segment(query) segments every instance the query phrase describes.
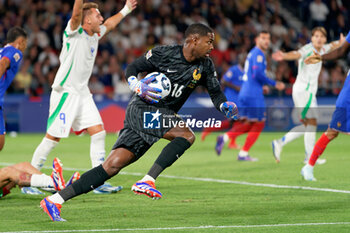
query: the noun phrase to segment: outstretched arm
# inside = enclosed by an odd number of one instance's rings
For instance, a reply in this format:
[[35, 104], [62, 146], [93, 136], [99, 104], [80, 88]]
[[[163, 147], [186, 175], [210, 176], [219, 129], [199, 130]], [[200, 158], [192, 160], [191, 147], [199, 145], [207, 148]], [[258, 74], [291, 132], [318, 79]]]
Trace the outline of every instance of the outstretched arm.
[[341, 32], [340, 37], [340, 39], [336, 41], [334, 41], [330, 43], [331, 51], [336, 49], [340, 47], [345, 41], [345, 38], [343, 34]]
[[72, 15], [70, 23], [71, 30], [73, 31], [77, 29], [81, 23], [83, 14], [83, 0], [75, 0], [74, 4], [73, 9]]
[[131, 12], [136, 8], [137, 4], [137, 0], [127, 0], [125, 5], [123, 9], [118, 13], [108, 18], [104, 24], [105, 25], [107, 30], [106, 33], [107, 33], [115, 28], [125, 16]]
[[240, 90], [240, 86], [235, 85], [223, 79], [222, 79], [221, 83], [223, 87], [227, 87], [235, 90], [239, 92]]
[[279, 50], [272, 54], [272, 58], [276, 61], [289, 60], [287, 61], [294, 60], [298, 60], [301, 56], [301, 54], [297, 51], [292, 51], [285, 53]]
[[340, 47], [336, 49], [329, 53], [322, 55], [315, 53], [311, 56], [306, 59], [305, 58], [305, 63], [308, 64], [313, 64], [317, 63], [321, 61], [333, 60], [344, 56], [349, 49], [350, 45], [349, 41], [345, 41]]

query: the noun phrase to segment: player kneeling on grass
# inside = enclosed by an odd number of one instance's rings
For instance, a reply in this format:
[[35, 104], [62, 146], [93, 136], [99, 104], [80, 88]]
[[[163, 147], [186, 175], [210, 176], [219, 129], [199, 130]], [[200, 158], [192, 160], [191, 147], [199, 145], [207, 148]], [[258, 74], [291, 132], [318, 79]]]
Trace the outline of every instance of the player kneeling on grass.
[[55, 158], [53, 162], [53, 170], [51, 176], [44, 174], [35, 168], [28, 162], [19, 163], [11, 166], [5, 167], [0, 169], [0, 199], [11, 192], [9, 191], [17, 185], [21, 187], [28, 187], [49, 188], [53, 188], [57, 191], [59, 191], [71, 184], [81, 177], [80, 176], [79, 172], [75, 172], [66, 184], [63, 177], [63, 171], [62, 164], [58, 158]]
[[[322, 135], [316, 143], [307, 164], [301, 169], [301, 174], [305, 180], [312, 181], [316, 181], [313, 173], [313, 169], [315, 164], [317, 160], [322, 154], [326, 148], [329, 142], [336, 138], [338, 136], [339, 132], [350, 133], [350, 102], [349, 104], [350, 96], [350, 71], [349, 71], [343, 87], [341, 91], [338, 96], [336, 103], [336, 108], [332, 116], [332, 119], [326, 132], [322, 134]], [[345, 42], [337, 49], [329, 53], [323, 55], [315, 54], [307, 58], [305, 61], [306, 64], [314, 64], [323, 61], [332, 60], [344, 56], [346, 52], [348, 52], [350, 48], [350, 31], [345, 39]]]
[[[123, 128], [112, 150], [107, 159], [103, 164], [84, 173], [79, 181], [57, 193], [42, 200], [40, 205], [53, 221], [64, 221], [60, 216], [60, 209], [62, 203], [74, 197], [88, 192], [102, 184], [107, 180], [119, 173], [121, 169], [136, 161], [156, 142], [161, 138], [171, 141], [162, 151], [147, 175], [133, 186], [133, 191], [142, 194], [161, 199], [162, 195], [154, 186], [155, 180], [163, 170], [170, 166], [194, 143], [195, 136], [191, 129], [186, 126], [148, 128], [144, 126], [144, 115], [152, 113], [152, 122], [161, 115], [168, 116], [174, 121], [181, 121], [177, 113], [193, 91], [199, 84], [206, 87], [215, 107], [222, 112], [229, 118], [236, 118], [238, 113], [236, 105], [231, 102], [227, 102], [226, 98], [221, 89], [212, 60], [208, 57], [213, 48], [214, 34], [210, 28], [202, 24], [191, 24], [185, 32], [185, 45], [163, 46], [154, 48], [128, 66], [126, 73], [130, 87], [135, 93], [128, 105]], [[137, 75], [143, 72], [160, 72], [165, 74], [171, 82], [171, 93], [162, 100], [158, 89], [147, 85], [157, 77], [137, 80]]]

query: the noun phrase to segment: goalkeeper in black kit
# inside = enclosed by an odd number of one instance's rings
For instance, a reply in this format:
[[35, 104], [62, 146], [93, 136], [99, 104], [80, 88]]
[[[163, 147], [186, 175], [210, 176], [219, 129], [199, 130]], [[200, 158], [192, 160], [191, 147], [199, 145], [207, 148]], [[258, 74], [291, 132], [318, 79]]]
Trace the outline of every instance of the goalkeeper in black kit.
[[[120, 172], [121, 169], [136, 161], [156, 142], [161, 138], [171, 141], [164, 148], [145, 177], [132, 186], [132, 190], [137, 193], [146, 195], [153, 198], [161, 198], [162, 194], [156, 189], [154, 182], [162, 171], [173, 164], [195, 141], [195, 135], [188, 126], [181, 124], [170, 124], [176, 127], [163, 127], [159, 124], [154, 127], [147, 127], [145, 120], [153, 121], [160, 117], [169, 117], [171, 121], [175, 122], [183, 120], [176, 114], [193, 91], [199, 84], [206, 87], [215, 107], [222, 112], [229, 118], [236, 119], [238, 112], [236, 105], [231, 102], [227, 102], [226, 98], [221, 89], [212, 60], [208, 57], [213, 48], [214, 32], [207, 26], [199, 23], [190, 25], [185, 32], [185, 41], [183, 45], [165, 46], [156, 47], [151, 50], [128, 66], [126, 73], [130, 87], [135, 93], [128, 105], [123, 128], [107, 159], [103, 164], [84, 173], [79, 180], [56, 194], [47, 197], [41, 201], [41, 206], [53, 221], [66, 221], [60, 217], [61, 205], [66, 201], [76, 196], [89, 192]], [[138, 73], [147, 73], [156, 72], [164, 73], [169, 79], [171, 83], [171, 91], [169, 95], [162, 99], [158, 89], [147, 85], [154, 80], [156, 76], [150, 76], [144, 79], [137, 80]]]

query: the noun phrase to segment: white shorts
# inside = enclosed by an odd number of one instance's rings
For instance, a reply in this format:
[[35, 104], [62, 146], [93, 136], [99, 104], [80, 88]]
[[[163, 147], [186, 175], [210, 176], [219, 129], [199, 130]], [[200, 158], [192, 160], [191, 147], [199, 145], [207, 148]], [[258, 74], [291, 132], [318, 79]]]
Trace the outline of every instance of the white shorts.
[[77, 132], [88, 128], [92, 126], [103, 124], [101, 117], [97, 108], [95, 104], [91, 94], [89, 95], [83, 96], [72, 93], [62, 91], [58, 92], [53, 89], [50, 98], [50, 102], [49, 117], [47, 123], [47, 133], [54, 137], [61, 138], [68, 137], [70, 132], [70, 128]]
[[318, 118], [317, 101], [315, 94], [308, 91], [303, 90], [303, 91], [296, 90], [294, 87], [292, 95], [294, 103], [295, 109], [297, 112], [298, 116], [300, 120], [309, 119], [315, 118], [316, 120]]

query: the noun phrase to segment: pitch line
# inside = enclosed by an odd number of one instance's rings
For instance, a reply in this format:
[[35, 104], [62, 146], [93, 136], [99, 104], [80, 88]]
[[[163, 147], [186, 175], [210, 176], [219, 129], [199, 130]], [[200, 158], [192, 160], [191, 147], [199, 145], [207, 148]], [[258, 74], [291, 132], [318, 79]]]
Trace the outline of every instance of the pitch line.
[[333, 225], [349, 225], [350, 223], [350, 222], [331, 222], [329, 223], [306, 223], [284, 224], [273, 224], [267, 225], [269, 224], [259, 225], [239, 225], [217, 226], [210, 225], [204, 226], [181, 227], [175, 227], [153, 228], [129, 228], [121, 229], [123, 228], [109, 229], [98, 229], [76, 230], [58, 230], [36, 231], [25, 231], [5, 232], [1, 232], [4, 233], [52, 233], [75, 232], [108, 232], [131, 231], [153, 231], [176, 230], [187, 230], [210, 229], [214, 229], [237, 228], [262, 228], [279, 227], [283, 227], [306, 226], [310, 226]]
[[[342, 190], [327, 188], [322, 188], [303, 186], [299, 186], [279, 185], [275, 184], [257, 183], [241, 181], [228, 180], [209, 178], [187, 177], [180, 176], [166, 175], [160, 175], [160, 177], [172, 179], [176, 179], [189, 180], [207, 182], [219, 183], [234, 184], [251, 186], [266, 187], [272, 188], [287, 189], [305, 190], [316, 191], [324, 192], [343, 193], [350, 194], [350, 190]], [[118, 174], [125, 175], [129, 175], [141, 177], [145, 175], [143, 173], [125, 172], [121, 172]], [[82, 168], [78, 168], [64, 167], [64, 170], [73, 171], [87, 171], [91, 169]], [[0, 166], [10, 166], [14, 164], [12, 163], [7, 163], [1, 162]], [[51, 169], [51, 166], [44, 166], [44, 168]]]

